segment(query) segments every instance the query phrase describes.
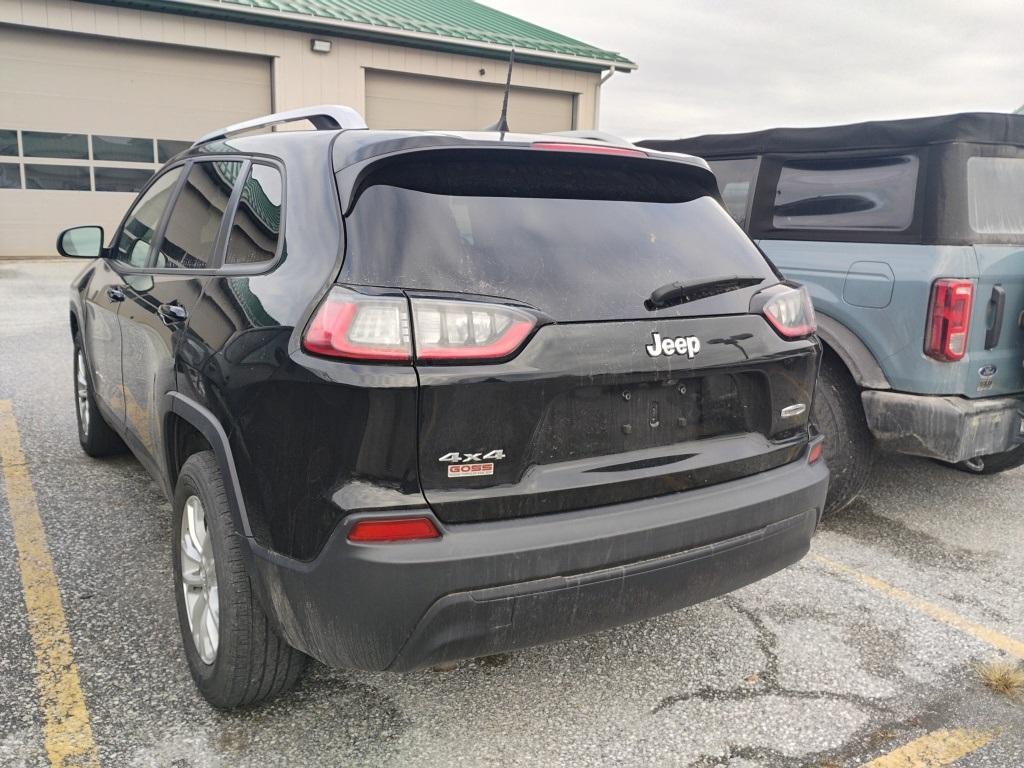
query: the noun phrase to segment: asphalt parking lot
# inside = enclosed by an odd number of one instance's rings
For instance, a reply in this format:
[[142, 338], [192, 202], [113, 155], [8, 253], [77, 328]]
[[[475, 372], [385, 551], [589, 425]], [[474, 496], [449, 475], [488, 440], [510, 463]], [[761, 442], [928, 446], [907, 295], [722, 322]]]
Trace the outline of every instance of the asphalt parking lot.
[[[182, 656], [174, 612], [169, 551], [169, 505], [136, 461], [127, 456], [101, 461], [86, 458], [76, 443], [68, 324], [68, 286], [81, 264], [50, 262], [0, 262], [0, 724], [0, 766], [70, 765], [157, 766], [324, 765], [341, 766], [644, 766], [819, 767], [1024, 766], [1024, 705], [983, 686], [975, 665], [1000, 658], [1024, 659], [1024, 469], [994, 477], [971, 477], [917, 458], [881, 457], [864, 497], [825, 525], [802, 563], [732, 595], [664, 617], [572, 641], [460, 664], [452, 671], [391, 675], [335, 671], [313, 664], [297, 690], [258, 710], [225, 715], [209, 708], [194, 689]], [[73, 730], [45, 718], [56, 700], [73, 718]]]

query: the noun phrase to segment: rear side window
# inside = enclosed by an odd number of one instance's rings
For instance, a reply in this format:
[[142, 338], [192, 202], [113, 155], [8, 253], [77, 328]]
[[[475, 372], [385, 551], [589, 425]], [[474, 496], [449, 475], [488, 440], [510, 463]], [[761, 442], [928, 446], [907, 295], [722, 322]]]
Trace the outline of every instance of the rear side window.
[[974, 232], [985, 234], [1024, 234], [1024, 158], [992, 157], [970, 157], [967, 163], [967, 182], [969, 221]]
[[154, 268], [174, 268], [199, 269], [208, 267], [211, 263], [225, 210], [242, 165], [241, 161], [206, 161], [193, 164], [186, 181], [175, 201]]
[[276, 168], [260, 164], [253, 164], [242, 189], [241, 196], [230, 231], [225, 260], [226, 264], [255, 264], [272, 260], [276, 254], [280, 235], [282, 196], [282, 180], [280, 172]]
[[114, 258], [135, 267], [145, 267], [148, 262], [152, 241], [171, 194], [181, 175], [183, 169], [179, 167], [171, 170], [155, 180], [149, 188], [137, 202], [122, 229], [115, 249]]
[[919, 165], [916, 155], [890, 156], [804, 159], [787, 161], [782, 165], [775, 196], [772, 224], [775, 229], [854, 230], [883, 230], [900, 231], [908, 228], [913, 222]]
[[[664, 161], [609, 158], [527, 150], [469, 151], [437, 151], [425, 153], [430, 159], [407, 160], [376, 173], [361, 192], [347, 220], [347, 252], [342, 278], [349, 282], [414, 289], [461, 292], [521, 300], [561, 320], [627, 319], [650, 316], [643, 304], [653, 290], [671, 282], [729, 275], [774, 277], [769, 265], [715, 199], [711, 178], [702, 170]], [[682, 305], [671, 313], [746, 312], [749, 295], [739, 292]]]
[[741, 226], [745, 226], [747, 213], [752, 192], [758, 164], [758, 158], [743, 158], [739, 159], [709, 161], [709, 164], [716, 176], [724, 207], [727, 211]]

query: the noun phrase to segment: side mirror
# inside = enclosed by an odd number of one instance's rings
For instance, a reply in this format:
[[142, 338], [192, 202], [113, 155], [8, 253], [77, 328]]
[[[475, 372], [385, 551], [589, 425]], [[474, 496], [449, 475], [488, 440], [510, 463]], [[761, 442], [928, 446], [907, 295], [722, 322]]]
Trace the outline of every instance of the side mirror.
[[64, 230], [59, 236], [57, 242], [57, 250], [63, 257], [78, 258], [86, 258], [93, 259], [102, 256], [104, 235], [103, 228], [99, 226], [80, 226]]

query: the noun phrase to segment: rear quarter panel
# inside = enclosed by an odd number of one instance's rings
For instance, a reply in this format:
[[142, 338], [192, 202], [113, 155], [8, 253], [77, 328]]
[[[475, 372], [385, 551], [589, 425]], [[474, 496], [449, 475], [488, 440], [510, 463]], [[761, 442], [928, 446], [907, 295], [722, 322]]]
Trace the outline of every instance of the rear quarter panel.
[[[917, 394], [977, 396], [977, 368], [985, 363], [983, 351], [986, 304], [990, 289], [980, 285], [975, 299], [968, 355], [959, 363], [941, 363], [926, 356], [923, 351], [932, 282], [941, 277], [979, 279], [978, 259], [972, 246], [949, 246], [774, 240], [760, 240], [759, 245], [784, 276], [807, 286], [817, 310], [839, 321], [862, 340], [874, 356], [894, 390]], [[997, 390], [983, 394], [1001, 394]]]

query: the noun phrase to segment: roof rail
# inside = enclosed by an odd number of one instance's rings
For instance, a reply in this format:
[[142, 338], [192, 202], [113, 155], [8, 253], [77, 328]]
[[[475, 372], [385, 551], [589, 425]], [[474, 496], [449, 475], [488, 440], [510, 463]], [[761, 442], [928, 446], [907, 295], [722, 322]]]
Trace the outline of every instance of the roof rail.
[[563, 131], [551, 132], [549, 135], [559, 136], [571, 138], [592, 140], [623, 147], [633, 147], [635, 145], [623, 138], [608, 132], [596, 130], [571, 130], [569, 131]]
[[225, 138], [229, 136], [261, 128], [265, 128], [285, 123], [307, 120], [318, 130], [344, 129], [366, 129], [367, 126], [363, 118], [355, 109], [342, 105], [321, 105], [301, 108], [275, 113], [230, 125], [205, 134], [194, 142], [193, 147], [207, 142]]

